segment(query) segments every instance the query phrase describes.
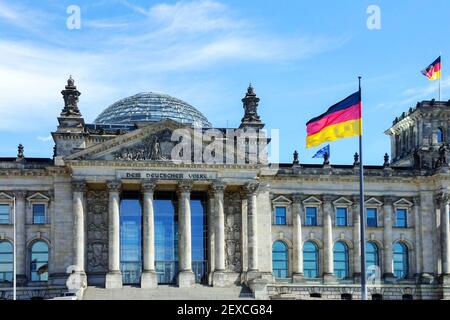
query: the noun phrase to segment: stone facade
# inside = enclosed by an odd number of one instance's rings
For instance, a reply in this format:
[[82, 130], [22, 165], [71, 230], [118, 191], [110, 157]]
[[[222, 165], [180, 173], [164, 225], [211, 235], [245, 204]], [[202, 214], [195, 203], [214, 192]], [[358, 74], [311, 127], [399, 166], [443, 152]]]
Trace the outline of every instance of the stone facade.
[[[252, 290], [256, 298], [291, 299], [357, 299], [361, 297], [359, 283], [361, 276], [360, 255], [360, 226], [358, 189], [359, 169], [358, 165], [314, 165], [302, 164], [297, 153], [292, 164], [237, 163], [233, 164], [177, 163], [170, 160], [170, 134], [178, 128], [194, 133], [191, 127], [169, 120], [126, 127], [116, 131], [86, 124], [77, 106], [79, 93], [70, 78], [63, 93], [65, 105], [60, 116], [58, 129], [53, 133], [56, 147], [53, 159], [29, 158], [21, 145], [17, 158], [0, 158], [0, 205], [6, 205], [10, 213], [8, 222], [0, 225], [0, 242], [13, 243], [13, 215], [17, 230], [16, 244], [18, 297], [22, 299], [55, 297], [67, 291], [66, 282], [72, 272], [82, 277], [81, 285], [105, 287], [112, 290], [123, 286], [120, 259], [120, 204], [123, 193], [131, 191], [140, 194], [142, 201], [142, 274], [140, 284], [142, 288], [158, 288], [155, 262], [154, 197], [157, 192], [173, 192], [177, 197], [179, 257], [178, 282], [179, 287], [191, 287], [195, 282], [191, 248], [191, 195], [198, 192], [206, 195], [207, 286], [226, 287], [243, 284]], [[377, 268], [368, 280], [369, 297], [388, 299], [437, 299], [450, 298], [450, 239], [449, 234], [450, 178], [447, 161], [447, 133], [450, 128], [448, 102], [423, 102], [396, 121], [387, 132], [392, 138], [392, 164], [386, 156], [383, 166], [365, 166], [365, 207], [377, 211], [376, 219], [366, 229], [366, 240], [377, 246]], [[240, 128], [261, 129], [264, 125], [257, 113], [259, 99], [250, 86], [243, 101], [245, 114]], [[273, 267], [273, 247], [278, 240], [286, 246], [285, 274], [279, 278]], [[37, 241], [48, 245], [48, 263], [37, 271], [33, 267], [32, 248]], [[337, 277], [334, 246], [339, 242], [346, 246], [345, 277]], [[316, 273], [312, 278], [310, 257], [303, 254], [306, 242], [314, 243], [317, 250]], [[398, 253], [394, 252], [397, 242], [407, 248], [404, 255], [405, 277], [398, 278]], [[0, 298], [10, 299], [12, 295], [11, 283], [3, 281], [0, 285]], [[33, 204], [42, 204], [45, 209], [44, 220], [35, 221]], [[400, 213], [405, 213], [406, 225], [395, 225]], [[284, 220], [276, 215], [278, 208], [285, 213]], [[344, 218], [337, 216], [341, 209], [347, 213]], [[316, 212], [314, 224], [308, 213]]]

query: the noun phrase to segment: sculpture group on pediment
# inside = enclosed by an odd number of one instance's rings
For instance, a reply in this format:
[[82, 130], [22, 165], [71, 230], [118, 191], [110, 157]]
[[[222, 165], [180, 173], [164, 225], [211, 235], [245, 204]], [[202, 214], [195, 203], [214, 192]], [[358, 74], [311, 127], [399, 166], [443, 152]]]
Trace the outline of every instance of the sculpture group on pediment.
[[115, 160], [134, 161], [145, 161], [147, 160], [162, 161], [170, 159], [170, 152], [171, 148], [162, 148], [163, 143], [168, 144], [166, 143], [173, 144], [169, 141], [162, 140], [165, 135], [162, 137], [158, 135], [153, 136], [149, 136], [145, 138], [139, 143], [131, 147], [123, 148], [113, 154]]

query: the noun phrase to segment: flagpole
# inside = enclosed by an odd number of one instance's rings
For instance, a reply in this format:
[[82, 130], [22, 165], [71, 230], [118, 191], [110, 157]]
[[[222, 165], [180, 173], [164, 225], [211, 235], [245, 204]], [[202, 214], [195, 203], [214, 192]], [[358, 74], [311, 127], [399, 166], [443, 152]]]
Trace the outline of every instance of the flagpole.
[[16, 206], [16, 199], [14, 196], [13, 201], [13, 300], [16, 300], [17, 294], [16, 295], [17, 290], [16, 289], [17, 285], [16, 280], [17, 276], [16, 275], [16, 260], [17, 262], [16, 255]]
[[439, 85], [439, 101], [441, 101], [441, 86], [442, 70], [442, 52], [440, 52], [440, 65], [441, 63], [440, 70]]
[[361, 261], [361, 300], [367, 300], [366, 274], [366, 265], [365, 230], [365, 223], [366, 225], [364, 210], [364, 174], [363, 165], [362, 130], [362, 107], [361, 80], [361, 76], [359, 76], [359, 87], [360, 109], [360, 132], [359, 137], [360, 173], [360, 184], [359, 182], [360, 192], [359, 202], [360, 208], [360, 231]]

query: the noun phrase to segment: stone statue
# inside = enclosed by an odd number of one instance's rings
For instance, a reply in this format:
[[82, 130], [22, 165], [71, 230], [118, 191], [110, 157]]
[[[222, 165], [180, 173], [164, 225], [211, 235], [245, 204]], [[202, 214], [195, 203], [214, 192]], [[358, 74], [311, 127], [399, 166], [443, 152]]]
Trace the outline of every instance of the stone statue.
[[299, 154], [296, 149], [293, 154], [293, 163], [294, 165], [298, 165], [299, 163]]
[[162, 155], [160, 143], [157, 136], [154, 140], [153, 142], [151, 155], [151, 159], [154, 160], [163, 160], [164, 158]]

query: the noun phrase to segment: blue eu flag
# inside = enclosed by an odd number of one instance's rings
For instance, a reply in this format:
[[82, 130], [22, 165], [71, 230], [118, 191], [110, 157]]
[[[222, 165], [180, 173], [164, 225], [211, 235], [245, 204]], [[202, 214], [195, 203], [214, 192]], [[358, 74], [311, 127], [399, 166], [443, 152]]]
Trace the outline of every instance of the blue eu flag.
[[325, 152], [328, 156], [329, 159], [330, 157], [330, 146], [328, 143], [328, 145], [324, 147], [318, 151], [317, 152], [313, 157], [314, 158], [324, 158], [324, 156]]

